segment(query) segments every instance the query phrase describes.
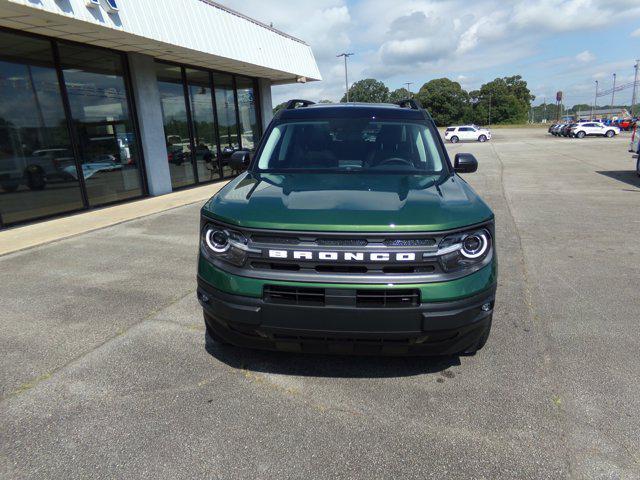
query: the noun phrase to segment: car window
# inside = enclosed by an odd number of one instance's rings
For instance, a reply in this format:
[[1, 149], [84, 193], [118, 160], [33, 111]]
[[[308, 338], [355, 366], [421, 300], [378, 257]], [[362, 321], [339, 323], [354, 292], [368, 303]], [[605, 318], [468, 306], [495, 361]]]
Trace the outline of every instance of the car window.
[[428, 125], [417, 122], [391, 121], [378, 121], [367, 118], [327, 119], [315, 121], [287, 121], [276, 125], [271, 129], [257, 160], [257, 170], [274, 172], [281, 171], [328, 171], [356, 173], [360, 171], [374, 173], [378, 172], [431, 174], [444, 172], [444, 157], [439, 145]]
[[454, 127], [450, 127], [446, 129], [446, 132], [450, 132], [455, 131], [456, 128]]

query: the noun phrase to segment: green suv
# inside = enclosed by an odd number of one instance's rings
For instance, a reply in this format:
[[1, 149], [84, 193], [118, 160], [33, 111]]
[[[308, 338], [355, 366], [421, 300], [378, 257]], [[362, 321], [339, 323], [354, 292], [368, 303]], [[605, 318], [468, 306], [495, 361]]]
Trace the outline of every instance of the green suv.
[[381, 354], [473, 354], [486, 343], [491, 327], [497, 276], [493, 211], [457, 173], [474, 172], [478, 165], [473, 155], [458, 153], [452, 165], [431, 116], [412, 99], [395, 104], [317, 104], [294, 99], [271, 121], [253, 157], [246, 150], [232, 154], [232, 168], [245, 171], [206, 203], [201, 212], [197, 296], [203, 308], [208, 337], [219, 342], [248, 347], [303, 352]]

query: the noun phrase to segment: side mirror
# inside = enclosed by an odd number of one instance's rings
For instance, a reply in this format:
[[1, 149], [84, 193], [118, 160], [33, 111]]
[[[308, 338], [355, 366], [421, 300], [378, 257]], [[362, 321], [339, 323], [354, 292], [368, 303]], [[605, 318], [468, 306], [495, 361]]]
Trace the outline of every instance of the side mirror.
[[239, 172], [244, 170], [250, 165], [251, 155], [249, 151], [241, 150], [242, 151], [237, 151], [232, 154], [229, 163], [232, 171], [237, 171]]
[[459, 153], [455, 155], [454, 162], [454, 168], [455, 172], [460, 173], [472, 173], [477, 171], [478, 165], [477, 160], [474, 155], [466, 153]]

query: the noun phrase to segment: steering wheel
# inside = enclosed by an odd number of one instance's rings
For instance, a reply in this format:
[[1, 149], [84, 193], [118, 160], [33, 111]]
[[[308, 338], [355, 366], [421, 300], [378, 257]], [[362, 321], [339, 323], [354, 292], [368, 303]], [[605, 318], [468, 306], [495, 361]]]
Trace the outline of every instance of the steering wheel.
[[388, 158], [380, 162], [377, 166], [389, 165], [393, 164], [400, 165], [406, 165], [412, 167], [414, 167], [413, 163], [409, 160], [397, 157], [391, 157], [393, 158]]

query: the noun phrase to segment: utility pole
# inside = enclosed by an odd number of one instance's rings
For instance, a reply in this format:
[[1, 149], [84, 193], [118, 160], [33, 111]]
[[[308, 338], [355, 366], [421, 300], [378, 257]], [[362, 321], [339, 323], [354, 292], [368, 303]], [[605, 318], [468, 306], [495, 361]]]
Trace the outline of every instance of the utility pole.
[[344, 57], [345, 80], [346, 98], [346, 102], [349, 103], [349, 94], [348, 75], [347, 62], [347, 58], [355, 54], [351, 53], [342, 53], [335, 56], [338, 57]]
[[597, 107], [598, 88], [599, 84], [598, 80], [595, 80], [595, 91], [594, 104], [593, 102], [590, 118], [591, 122], [593, 119], [594, 111]]
[[546, 94], [544, 97], [544, 121], [546, 124], [547, 120], [547, 109]]
[[410, 85], [411, 85], [415, 82], [406, 82], [403, 84], [407, 86], [407, 90], [409, 94], [409, 98], [412, 98], [412, 94], [410, 89]]
[[616, 85], [616, 73], [614, 73], [613, 76], [613, 85], [612, 92], [611, 107], [613, 110], [614, 106], [615, 91]]
[[634, 109], [636, 102], [637, 104], [637, 99], [636, 95], [638, 82], [638, 72], [640, 61], [640, 59], [637, 59], [634, 68], [635, 69], [634, 80], [632, 97], [631, 108], [631, 113], [630, 111], [632, 118], [634, 115], [635, 109]]
[[491, 109], [492, 99], [492, 95], [493, 94], [489, 93], [489, 100], [488, 123], [489, 128], [491, 125]]

